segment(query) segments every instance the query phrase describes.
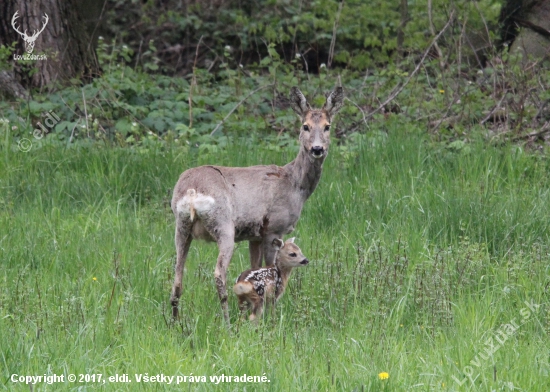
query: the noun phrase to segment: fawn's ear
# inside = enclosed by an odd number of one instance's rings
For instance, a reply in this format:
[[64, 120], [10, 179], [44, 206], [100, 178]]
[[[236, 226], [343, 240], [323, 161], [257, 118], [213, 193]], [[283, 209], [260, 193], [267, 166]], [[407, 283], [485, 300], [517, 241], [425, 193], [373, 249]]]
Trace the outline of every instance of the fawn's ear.
[[285, 241], [285, 243], [294, 243], [295, 237], [293, 237]]
[[272, 243], [273, 246], [276, 250], [280, 250], [283, 246], [284, 248], [284, 244], [282, 240], [282, 239], [275, 238]]
[[296, 87], [292, 87], [290, 93], [290, 105], [295, 112], [303, 119], [305, 115], [311, 108], [305, 97], [301, 91]]
[[340, 110], [343, 105], [344, 96], [343, 87], [338, 87], [329, 94], [323, 108], [328, 114], [331, 118]]

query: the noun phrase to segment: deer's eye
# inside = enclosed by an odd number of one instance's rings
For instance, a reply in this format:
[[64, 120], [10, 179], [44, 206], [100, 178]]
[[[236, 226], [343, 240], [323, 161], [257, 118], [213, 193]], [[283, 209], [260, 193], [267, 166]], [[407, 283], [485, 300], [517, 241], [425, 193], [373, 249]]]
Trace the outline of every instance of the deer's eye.
[[303, 130], [305, 131], [309, 131], [309, 126], [304, 124], [303, 126]]
[[289, 256], [292, 257], [296, 257], [297, 255], [297, 254], [293, 252], [294, 253], [290, 253]]
[[325, 132], [328, 132], [330, 129], [330, 125], [326, 125], [324, 129]]

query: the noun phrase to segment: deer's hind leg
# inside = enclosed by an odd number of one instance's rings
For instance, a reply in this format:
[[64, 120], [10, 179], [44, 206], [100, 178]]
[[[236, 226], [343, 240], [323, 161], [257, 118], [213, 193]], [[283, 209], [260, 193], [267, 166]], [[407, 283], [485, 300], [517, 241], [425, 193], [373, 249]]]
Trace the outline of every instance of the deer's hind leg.
[[228, 223], [216, 226], [216, 230], [208, 230], [210, 233], [216, 240], [219, 250], [215, 272], [215, 281], [222, 309], [222, 312], [227, 325], [230, 326], [228, 304], [227, 283], [226, 285], [227, 270], [233, 254], [235, 241], [234, 236], [235, 229], [232, 223]]
[[172, 308], [172, 314], [173, 318], [178, 318], [178, 306], [182, 291], [182, 282], [185, 263], [192, 240], [191, 233], [192, 222], [176, 219], [175, 242], [176, 246], [177, 258], [175, 268], [175, 274], [171, 297], [170, 300]]

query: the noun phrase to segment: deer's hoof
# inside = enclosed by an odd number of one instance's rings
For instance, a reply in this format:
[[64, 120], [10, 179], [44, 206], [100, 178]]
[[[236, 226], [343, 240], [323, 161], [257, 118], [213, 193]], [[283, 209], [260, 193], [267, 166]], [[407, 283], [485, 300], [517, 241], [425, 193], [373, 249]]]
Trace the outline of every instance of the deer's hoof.
[[173, 300], [171, 301], [172, 311], [172, 316], [174, 319], [178, 318], [179, 313], [178, 306], [178, 302], [177, 300]]

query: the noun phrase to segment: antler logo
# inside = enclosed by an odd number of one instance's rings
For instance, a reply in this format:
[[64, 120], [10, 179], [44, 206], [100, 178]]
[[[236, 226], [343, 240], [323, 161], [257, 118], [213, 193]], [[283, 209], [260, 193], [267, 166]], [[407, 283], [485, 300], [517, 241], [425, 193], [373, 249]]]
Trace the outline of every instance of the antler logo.
[[31, 54], [33, 51], [35, 42], [37, 38], [42, 32], [45, 28], [49, 20], [48, 14], [44, 14], [43, 18], [45, 19], [44, 23], [40, 31], [34, 31], [32, 36], [28, 36], [26, 33], [27, 29], [23, 32], [19, 31], [17, 27], [15, 22], [18, 17], [18, 12], [17, 10], [12, 19], [11, 23], [14, 30], [22, 36], [25, 42], [25, 46], [27, 53]]

